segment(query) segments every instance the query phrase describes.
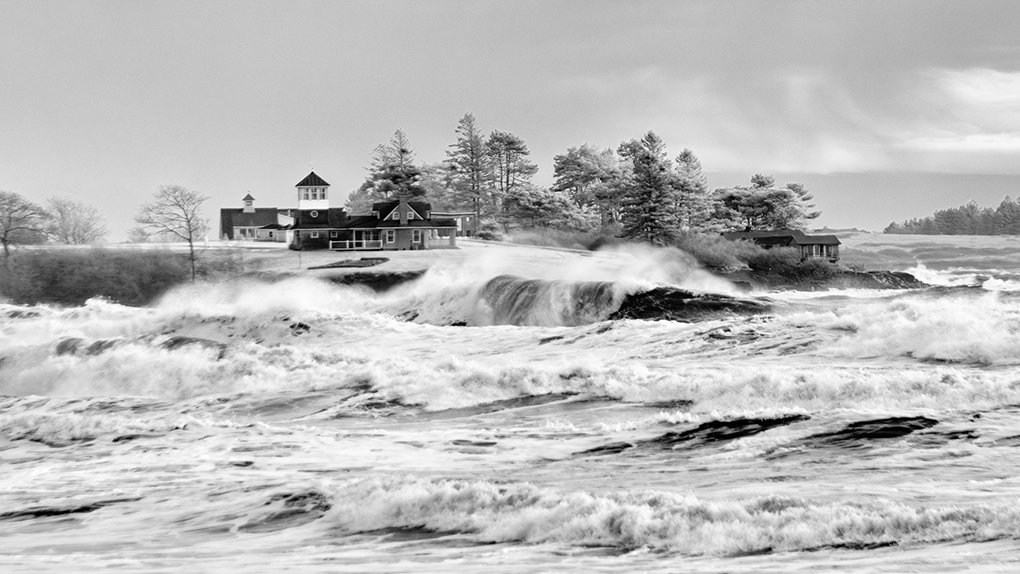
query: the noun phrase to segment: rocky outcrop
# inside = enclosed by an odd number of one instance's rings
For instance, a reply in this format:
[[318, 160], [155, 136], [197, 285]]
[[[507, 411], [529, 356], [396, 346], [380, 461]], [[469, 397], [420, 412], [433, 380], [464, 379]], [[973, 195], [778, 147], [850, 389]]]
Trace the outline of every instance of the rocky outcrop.
[[724, 274], [724, 278], [739, 285], [750, 285], [756, 290], [776, 290], [821, 291], [832, 289], [916, 289], [932, 287], [908, 273], [892, 271], [859, 271], [837, 268], [824, 276], [812, 275], [801, 275], [793, 276], [783, 273], [768, 271], [754, 271], [748, 270]]
[[364, 285], [377, 292], [384, 292], [396, 286], [419, 278], [424, 275], [425, 270], [413, 270], [415, 271], [391, 272], [357, 272], [333, 275], [323, 278], [335, 284], [342, 285]]
[[627, 296], [619, 308], [608, 317], [613, 320], [622, 319], [666, 320], [685, 322], [698, 321], [726, 315], [754, 315], [768, 312], [771, 308], [768, 304], [750, 299], [744, 299], [709, 293], [697, 293], [670, 287], [658, 287], [651, 290]]

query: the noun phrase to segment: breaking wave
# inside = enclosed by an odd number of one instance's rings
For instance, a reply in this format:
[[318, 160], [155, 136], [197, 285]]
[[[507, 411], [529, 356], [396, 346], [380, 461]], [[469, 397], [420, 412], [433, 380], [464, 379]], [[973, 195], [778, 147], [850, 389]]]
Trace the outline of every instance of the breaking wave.
[[794, 497], [769, 496], [739, 501], [713, 501], [679, 493], [627, 491], [613, 493], [561, 492], [520, 483], [503, 484], [483, 481], [430, 480], [400, 477], [364, 480], [343, 487], [326, 517], [340, 524], [346, 534], [397, 528], [417, 528], [435, 532], [468, 534], [488, 542], [562, 543], [580, 546], [614, 547], [626, 551], [640, 548], [690, 555], [725, 555], [830, 549], [857, 549], [949, 541], [983, 541], [1013, 538], [1020, 524], [1020, 511], [1014, 505], [942, 506], [914, 507], [888, 501], [820, 503]]

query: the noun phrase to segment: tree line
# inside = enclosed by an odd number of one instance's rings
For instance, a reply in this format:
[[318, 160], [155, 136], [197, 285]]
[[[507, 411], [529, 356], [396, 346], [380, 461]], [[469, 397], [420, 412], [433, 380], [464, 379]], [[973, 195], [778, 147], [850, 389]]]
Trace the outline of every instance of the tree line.
[[463, 211], [473, 213], [473, 233], [538, 228], [554, 228], [571, 231], [601, 231], [629, 239], [660, 245], [672, 244], [683, 234], [730, 230], [802, 229], [820, 213], [814, 210], [811, 193], [799, 182], [777, 187], [772, 176], [757, 174], [751, 178], [751, 185], [710, 190], [699, 159], [689, 148], [672, 158], [661, 138], [651, 131], [638, 138], [620, 143], [616, 150], [585, 144], [567, 149], [553, 158], [554, 184], [547, 188], [531, 182], [538, 169], [524, 140], [512, 133], [495, 129], [486, 135], [470, 112], [460, 119], [442, 162], [417, 163], [407, 135], [399, 129], [389, 141], [374, 148], [365, 183], [351, 193], [346, 206], [351, 213], [368, 213], [371, 203], [404, 194], [429, 200], [436, 211]]
[[[96, 208], [86, 203], [65, 198], [50, 198], [45, 208], [14, 192], [0, 191], [0, 244], [3, 248], [5, 262], [10, 258], [12, 245], [23, 244], [29, 245], [50, 242], [68, 245], [89, 245], [103, 242], [108, 234], [106, 223]], [[201, 206], [208, 198], [182, 186], [162, 186], [154, 193], [152, 201], [141, 206], [134, 220], [140, 224], [128, 234], [134, 241], [146, 241], [153, 238], [169, 241], [183, 241], [188, 243], [192, 280], [196, 275], [194, 243], [206, 236], [209, 221], [200, 215]]]
[[[460, 119], [442, 162], [418, 163], [406, 134], [398, 129], [390, 141], [375, 148], [365, 182], [350, 194], [346, 207], [353, 214], [370, 212], [372, 202], [404, 194], [430, 201], [435, 211], [465, 211], [473, 214], [474, 233], [549, 228], [568, 231], [597, 232], [658, 245], [671, 245], [684, 235], [739, 229], [802, 229], [820, 213], [813, 209], [812, 195], [798, 182], [779, 187], [770, 175], [754, 174], [750, 185], [711, 190], [695, 152], [686, 148], [673, 158], [661, 138], [651, 130], [639, 138], [621, 142], [615, 150], [586, 144], [570, 148], [553, 158], [554, 182], [549, 188], [536, 185], [531, 180], [539, 170], [524, 139], [512, 133], [495, 129], [486, 135], [470, 112]], [[44, 208], [15, 193], [0, 191], [0, 240], [7, 258], [12, 244], [42, 243], [89, 244], [103, 242], [108, 228], [95, 207], [65, 198], [52, 198]], [[187, 241], [194, 267], [194, 242], [206, 236], [208, 221], [200, 216], [201, 206], [208, 198], [181, 186], [161, 186], [150, 202], [141, 206], [134, 220], [140, 225], [129, 232], [130, 241]]]
[[108, 232], [106, 224], [96, 208], [86, 203], [65, 198], [51, 198], [44, 207], [28, 200], [14, 192], [0, 191], [0, 244], [3, 248], [5, 258], [10, 256], [10, 246], [17, 244], [37, 244], [51, 241], [64, 244], [77, 245], [98, 243], [105, 239]]
[[933, 215], [922, 218], [914, 218], [898, 223], [893, 221], [884, 229], [884, 233], [895, 234], [956, 235], [1011, 235], [1020, 234], [1020, 204], [1007, 195], [997, 208], [981, 207], [973, 200], [962, 206], [935, 211]]

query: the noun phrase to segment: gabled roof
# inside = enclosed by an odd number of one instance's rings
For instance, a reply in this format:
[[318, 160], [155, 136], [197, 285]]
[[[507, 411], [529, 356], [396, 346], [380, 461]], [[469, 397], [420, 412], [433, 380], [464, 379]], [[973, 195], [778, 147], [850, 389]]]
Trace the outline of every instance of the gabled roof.
[[363, 215], [359, 216], [355, 216], [350, 218], [344, 228], [370, 229], [374, 229], [378, 222], [376, 217], [372, 215]]
[[248, 193], [241, 199], [244, 201], [254, 201], [255, 198], [250, 195], [252, 194]]
[[452, 219], [440, 219], [422, 220], [416, 219], [408, 221], [406, 224], [400, 224], [400, 222], [391, 220], [385, 221], [378, 221], [376, 227], [380, 229], [426, 228], [456, 227], [456, 221]]
[[456, 222], [452, 219], [443, 219], [421, 220], [417, 219], [409, 221], [405, 224], [400, 224], [399, 221], [387, 221], [375, 219], [375, 216], [369, 215], [367, 216], [356, 216], [349, 219], [341, 228], [346, 229], [393, 229], [416, 228], [435, 228], [456, 227]]
[[842, 244], [835, 235], [807, 235], [798, 230], [761, 230], [757, 231], [727, 232], [721, 233], [724, 238], [731, 240], [749, 239], [760, 245], [837, 245]]
[[330, 185], [313, 171], [296, 185], [296, 187], [315, 187], [328, 186]]
[[256, 208], [253, 212], [245, 213], [242, 208], [223, 208], [221, 211], [221, 222], [224, 227], [261, 227], [268, 224], [277, 223], [278, 219], [278, 212], [277, 208]]

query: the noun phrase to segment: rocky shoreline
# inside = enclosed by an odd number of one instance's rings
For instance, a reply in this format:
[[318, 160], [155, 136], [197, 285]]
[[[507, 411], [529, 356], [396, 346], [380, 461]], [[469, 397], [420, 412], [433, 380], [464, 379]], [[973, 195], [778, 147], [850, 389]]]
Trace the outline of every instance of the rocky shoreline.
[[719, 274], [719, 276], [741, 287], [746, 291], [777, 290], [802, 291], [822, 291], [832, 289], [919, 289], [932, 287], [908, 273], [893, 271], [860, 271], [836, 268], [831, 275], [823, 277], [792, 277], [786, 274], [766, 271], [745, 270]]

